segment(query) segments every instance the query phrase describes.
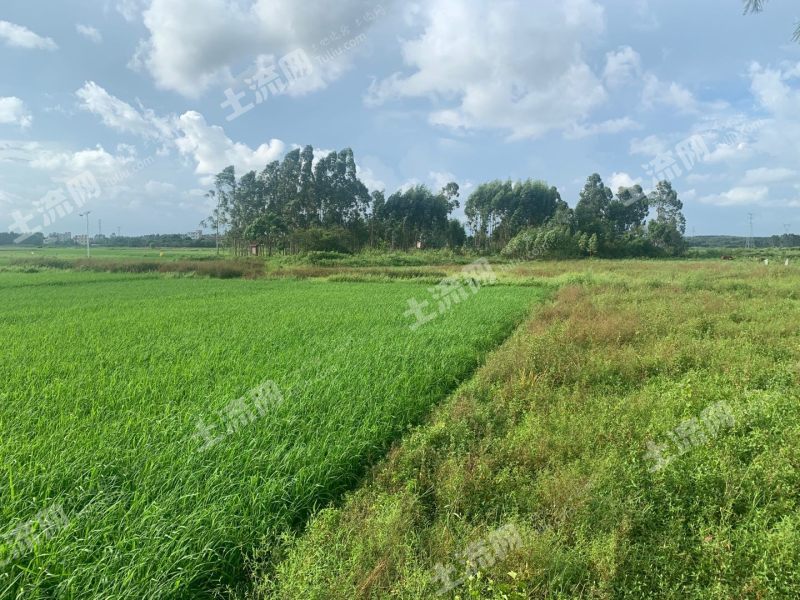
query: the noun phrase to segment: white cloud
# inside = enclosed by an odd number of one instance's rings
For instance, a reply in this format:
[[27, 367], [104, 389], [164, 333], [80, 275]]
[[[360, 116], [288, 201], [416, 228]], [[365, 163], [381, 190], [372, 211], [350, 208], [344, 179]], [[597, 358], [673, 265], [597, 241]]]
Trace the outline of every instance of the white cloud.
[[404, 62], [414, 71], [409, 75], [396, 74], [372, 85], [365, 101], [373, 107], [394, 98], [413, 97], [429, 98], [446, 107], [430, 113], [431, 123], [455, 129], [493, 128], [507, 131], [511, 138], [533, 138], [552, 130], [567, 128], [587, 117], [592, 110], [606, 99], [605, 88], [582, 57], [582, 41], [604, 31], [604, 10], [593, 0], [566, 0], [562, 2], [507, 0], [503, 2], [444, 0], [432, 0], [421, 7], [419, 17], [424, 21], [424, 30], [418, 38], [403, 43]]
[[795, 70], [800, 67], [800, 63], [793, 65], [785, 65], [784, 69], [767, 68], [755, 63], [750, 66], [751, 89], [759, 108], [768, 114], [769, 118], [760, 121], [760, 126], [752, 134], [752, 146], [754, 151], [760, 154], [777, 158], [783, 162], [790, 161], [796, 164], [800, 159], [800, 145], [796, 144], [800, 136], [800, 89], [790, 86], [788, 82], [793, 79]]
[[91, 80], [74, 93], [82, 101], [81, 108], [100, 116], [105, 125], [118, 131], [135, 134], [145, 138], [157, 139], [163, 141], [171, 138], [174, 134], [174, 127], [170, 119], [159, 117], [151, 110], [143, 108], [138, 110], [129, 104], [110, 94], [103, 88]]
[[34, 159], [41, 150], [41, 143], [33, 141], [7, 140], [0, 140], [0, 162], [10, 162], [27, 163]]
[[629, 117], [613, 119], [587, 125], [581, 124], [574, 124], [565, 132], [565, 136], [570, 139], [578, 139], [601, 134], [615, 134], [630, 130], [640, 129], [641, 125]]
[[[195, 111], [189, 111], [178, 117], [164, 117], [156, 115], [152, 110], [142, 106], [138, 109], [111, 94], [93, 82], [88, 82], [75, 93], [83, 101], [82, 108], [100, 116], [104, 124], [113, 129], [138, 135], [146, 139], [156, 139], [164, 144], [158, 155], [166, 154], [173, 145], [183, 155], [192, 158], [196, 164], [195, 171], [204, 185], [208, 184], [219, 171], [233, 164], [238, 172], [263, 169], [267, 163], [277, 159], [285, 152], [286, 146], [281, 140], [273, 139], [253, 149], [228, 137], [222, 127], [207, 124], [203, 115]], [[125, 149], [125, 156], [134, 156]]]
[[17, 97], [12, 96], [10, 97], [0, 97], [0, 124], [16, 124], [23, 128], [29, 127], [32, 123], [33, 119], [30, 113], [21, 99]]
[[204, 183], [210, 182], [214, 175], [230, 165], [234, 165], [238, 172], [263, 169], [266, 164], [279, 158], [285, 150], [285, 145], [281, 140], [273, 139], [253, 150], [245, 144], [232, 141], [219, 126], [208, 125], [201, 113], [190, 111], [183, 114], [178, 120], [178, 128], [182, 135], [174, 141], [181, 153], [192, 157], [196, 163], [195, 171], [202, 179]]
[[451, 182], [459, 182], [455, 175], [450, 172], [431, 171], [429, 174], [429, 178], [432, 182], [434, 194], [440, 190], [446, 185]]
[[642, 155], [650, 157], [654, 157], [664, 153], [669, 149], [666, 141], [658, 136], [654, 135], [650, 135], [643, 139], [635, 138], [630, 141], [630, 153], [636, 155]]
[[606, 53], [606, 64], [603, 75], [604, 80], [608, 86], [614, 88], [623, 86], [632, 80], [641, 76], [642, 68], [640, 55], [629, 46], [622, 46], [617, 51]]
[[138, 18], [147, 2], [147, 0], [117, 0], [116, 5], [116, 10], [122, 15], [124, 19], [130, 22], [134, 22]]
[[153, 196], [164, 196], [175, 192], [176, 186], [172, 183], [150, 180], [145, 184], [144, 188], [147, 194]]
[[649, 73], [644, 76], [644, 87], [642, 93], [642, 103], [645, 108], [651, 109], [658, 106], [665, 106], [674, 108], [683, 113], [696, 113], [698, 110], [698, 103], [693, 94], [686, 88], [676, 82], [667, 83], [661, 81], [655, 74]]
[[112, 155], [99, 144], [95, 149], [86, 149], [75, 152], [63, 151], [40, 150], [29, 163], [31, 167], [52, 172], [54, 178], [72, 176], [90, 170], [97, 178], [108, 177], [128, 168], [136, 160], [130, 156]]
[[[332, 3], [322, 0], [308, 0], [302, 4], [291, 0], [151, 0], [143, 15], [144, 26], [149, 30], [149, 37], [141, 41], [131, 65], [146, 67], [159, 87], [176, 91], [190, 97], [197, 97], [213, 84], [232, 81], [231, 66], [242, 61], [252, 64], [258, 56], [273, 55], [281, 56], [300, 47], [311, 54], [315, 46], [346, 25], [356, 36], [360, 17], [375, 10], [375, 5], [367, 0], [342, 0]], [[341, 74], [352, 53], [345, 52], [337, 58], [326, 63], [315, 65], [315, 75], [303, 81], [301, 86], [293, 90], [297, 93], [317, 89]]]
[[386, 189], [386, 184], [376, 176], [370, 167], [363, 167], [357, 164], [357, 175], [358, 177], [370, 191], [378, 190], [382, 191]]
[[742, 181], [742, 185], [755, 185], [777, 183], [798, 178], [798, 172], [787, 168], [773, 168], [761, 167], [747, 170]]
[[31, 49], [36, 49], [55, 50], [58, 46], [51, 38], [40, 36], [27, 28], [4, 20], [0, 20], [0, 39], [4, 39], [7, 46]]
[[641, 185], [641, 179], [635, 179], [626, 172], [614, 172], [609, 179], [609, 188], [615, 193], [621, 187], [628, 188], [638, 184]]
[[95, 28], [91, 26], [82, 24], [76, 24], [76, 31], [82, 36], [88, 40], [96, 44], [102, 43], [102, 36], [100, 32]]
[[709, 163], [723, 163], [730, 162], [736, 159], [742, 160], [751, 158], [752, 154], [746, 142], [739, 142], [737, 143], [720, 143], [708, 154], [704, 158], [704, 162]]
[[745, 205], [760, 204], [767, 200], [769, 193], [769, 188], [765, 186], [748, 187], [743, 186], [734, 188], [724, 193], [714, 195], [710, 195], [700, 198], [701, 203], [719, 206], [738, 206]]

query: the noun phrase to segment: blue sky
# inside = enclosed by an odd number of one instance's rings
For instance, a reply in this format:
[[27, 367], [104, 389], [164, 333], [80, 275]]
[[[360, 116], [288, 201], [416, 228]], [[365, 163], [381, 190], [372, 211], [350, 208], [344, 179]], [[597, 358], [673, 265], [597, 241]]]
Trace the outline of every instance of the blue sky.
[[[549, 181], [573, 207], [586, 176], [596, 171], [612, 187], [640, 182], [648, 189], [654, 176], [671, 178], [685, 205], [688, 234], [747, 234], [747, 215], [752, 212], [757, 236], [800, 230], [800, 46], [790, 41], [800, 6], [788, 0], [773, 0], [762, 15], [744, 17], [738, 0], [559, 0], [430, 0], [426, 2], [279, 0], [4, 0], [0, 13], [0, 226], [20, 231], [20, 220], [44, 231], [83, 231], [80, 209], [91, 209], [93, 233], [102, 218], [104, 233], [184, 232], [194, 229], [210, 209], [204, 194], [214, 173], [233, 163], [240, 172], [261, 168], [297, 145], [310, 144], [321, 151], [352, 146], [365, 184], [388, 193], [415, 182], [438, 187], [452, 178], [462, 186], [463, 199], [476, 184], [495, 178], [535, 178]], [[226, 89], [254, 107], [230, 121]], [[260, 86], [245, 78], [260, 73]]]

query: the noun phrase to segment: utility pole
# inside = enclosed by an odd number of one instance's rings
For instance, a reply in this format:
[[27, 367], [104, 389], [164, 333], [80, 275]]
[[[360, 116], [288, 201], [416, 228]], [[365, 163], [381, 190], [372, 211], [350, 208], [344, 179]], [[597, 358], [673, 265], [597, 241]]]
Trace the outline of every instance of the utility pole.
[[791, 224], [783, 224], [785, 234], [784, 237], [785, 243], [787, 248], [790, 247], [789, 230]]
[[217, 207], [215, 219], [215, 228], [216, 254], [218, 257], [220, 252], [219, 243], [219, 230], [220, 208], [220, 196], [221, 195], [217, 194]]
[[101, 236], [102, 234], [102, 219], [99, 219], [98, 222], [98, 236]]
[[749, 236], [747, 239], [746, 248], [754, 248], [753, 231], [753, 213], [748, 213], [749, 219]]
[[86, 244], [87, 258], [91, 257], [90, 256], [90, 252], [89, 229], [89, 215], [92, 211], [87, 211], [78, 215], [82, 217], [86, 217]]

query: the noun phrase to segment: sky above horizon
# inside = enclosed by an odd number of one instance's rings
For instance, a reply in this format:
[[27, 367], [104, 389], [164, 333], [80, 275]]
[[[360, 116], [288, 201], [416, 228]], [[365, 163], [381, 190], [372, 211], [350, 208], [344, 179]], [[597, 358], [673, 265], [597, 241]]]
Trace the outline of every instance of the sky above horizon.
[[494, 179], [541, 179], [556, 187], [573, 208], [587, 176], [596, 171], [612, 189], [637, 183], [649, 190], [655, 177], [670, 179], [684, 204], [688, 235], [747, 235], [750, 212], [757, 237], [800, 230], [800, 45], [791, 41], [800, 6], [787, 0], [772, 0], [763, 14], [744, 16], [739, 0], [613, 0], [430, 0], [426, 2], [282, 0], [5, 0], [0, 8], [0, 226], [3, 230], [84, 231], [79, 212], [91, 209], [91, 230], [127, 235], [194, 231], [211, 208], [205, 195], [216, 173], [232, 163], [239, 174], [263, 167], [297, 146], [311, 144], [319, 152], [352, 147], [362, 180], [371, 189], [396, 190], [419, 182], [437, 189], [452, 179], [461, 185], [463, 202], [476, 185]]

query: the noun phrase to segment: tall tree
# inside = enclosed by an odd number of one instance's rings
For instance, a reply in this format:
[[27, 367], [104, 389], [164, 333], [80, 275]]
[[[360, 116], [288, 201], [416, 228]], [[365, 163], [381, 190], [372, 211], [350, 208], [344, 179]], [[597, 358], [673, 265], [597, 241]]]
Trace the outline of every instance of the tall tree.
[[599, 174], [593, 173], [588, 179], [580, 194], [580, 198], [574, 212], [577, 227], [580, 231], [587, 232], [590, 236], [596, 233], [601, 240], [609, 236], [610, 232], [609, 213], [609, 208], [613, 195], [612, 191], [605, 186]]
[[682, 212], [683, 205], [669, 181], [660, 181], [653, 192], [649, 196], [649, 203], [656, 211], [656, 216], [648, 223], [648, 235], [652, 243], [666, 252], [675, 255], [682, 253], [685, 245], [683, 236], [685, 232], [686, 222]]
[[621, 235], [634, 231], [643, 227], [649, 211], [649, 202], [640, 185], [629, 187], [620, 187], [615, 198], [608, 204], [608, 217], [615, 235]]

